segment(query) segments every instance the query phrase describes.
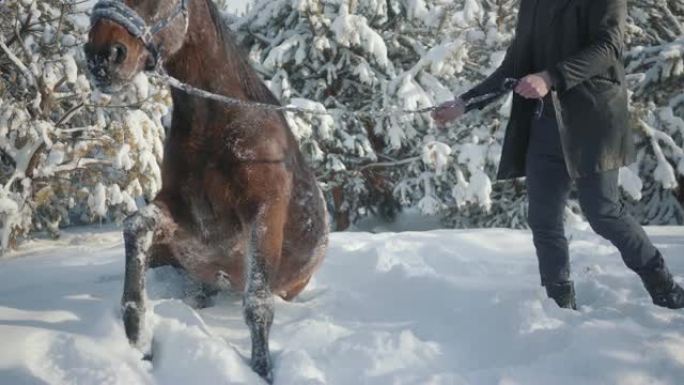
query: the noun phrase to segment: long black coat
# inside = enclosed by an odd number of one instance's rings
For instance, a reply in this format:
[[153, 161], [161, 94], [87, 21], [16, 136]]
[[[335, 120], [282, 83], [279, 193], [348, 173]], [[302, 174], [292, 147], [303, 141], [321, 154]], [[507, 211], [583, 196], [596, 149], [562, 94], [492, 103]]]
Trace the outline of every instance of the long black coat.
[[[557, 114], [563, 150], [570, 177], [577, 178], [589, 174], [618, 168], [633, 162], [635, 158], [633, 138], [630, 132], [628, 113], [628, 101], [622, 57], [627, 8], [626, 0], [554, 0], [555, 9], [550, 20], [539, 20], [547, 31], [550, 63], [558, 63], [548, 69], [554, 84], [552, 95]], [[521, 0], [515, 37], [500, 67], [480, 84], [461, 97], [468, 98], [498, 90], [505, 78], [521, 78], [531, 73], [532, 65], [531, 49], [535, 6], [537, 1], [550, 0]], [[516, 94], [513, 100], [513, 106], [505, 137], [498, 176], [499, 180], [525, 176], [525, 162], [531, 121], [536, 101], [526, 100]]]

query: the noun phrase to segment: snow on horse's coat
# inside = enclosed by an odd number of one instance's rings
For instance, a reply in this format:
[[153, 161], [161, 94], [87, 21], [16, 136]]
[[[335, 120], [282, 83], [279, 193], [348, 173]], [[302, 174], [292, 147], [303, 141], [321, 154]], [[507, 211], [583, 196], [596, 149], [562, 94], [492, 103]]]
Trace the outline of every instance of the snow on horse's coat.
[[[271, 363], [268, 351], [268, 334], [273, 318], [273, 294], [290, 300], [303, 290], [325, 254], [328, 227], [325, 203], [313, 173], [302, 157], [296, 140], [281, 113], [245, 109], [227, 106], [173, 89], [172, 94], [174, 106], [172, 124], [167, 140], [163, 165], [163, 187], [152, 204], [127, 220], [124, 232], [126, 251], [126, 270], [123, 299], [124, 323], [129, 340], [145, 350], [146, 339], [143, 331], [145, 270], [149, 266], [173, 265], [187, 270], [191, 276], [208, 285], [216, 285], [227, 282], [232, 289], [243, 291], [245, 318], [252, 334], [252, 368], [264, 378], [271, 380]], [[185, 13], [173, 15], [175, 3], [158, 0], [129, 0], [124, 4], [148, 23], [168, 22], [150, 41], [160, 54], [150, 52], [149, 46], [111, 18], [105, 17], [94, 20], [86, 50], [91, 71], [97, 85], [105, 89], [112, 89], [130, 81], [138, 72], [150, 67], [150, 59], [162, 59], [163, 68], [172, 76], [190, 85], [227, 96], [264, 103], [279, 104], [262, 82], [238, 48], [211, 0], [192, 0]]]

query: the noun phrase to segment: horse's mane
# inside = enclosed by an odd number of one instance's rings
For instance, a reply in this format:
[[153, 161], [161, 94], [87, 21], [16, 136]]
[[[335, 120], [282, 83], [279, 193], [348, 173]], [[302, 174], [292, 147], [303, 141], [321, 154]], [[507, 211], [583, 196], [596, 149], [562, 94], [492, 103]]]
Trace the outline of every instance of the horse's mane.
[[233, 68], [237, 69], [242, 88], [246, 93], [248, 98], [255, 101], [277, 105], [281, 103], [266, 86], [248, 61], [248, 56], [243, 48], [237, 45], [236, 40], [226, 21], [218, 9], [213, 0], [206, 0], [211, 17], [213, 22], [216, 27], [219, 39], [223, 41], [226, 50], [228, 54], [225, 60], [230, 61]]

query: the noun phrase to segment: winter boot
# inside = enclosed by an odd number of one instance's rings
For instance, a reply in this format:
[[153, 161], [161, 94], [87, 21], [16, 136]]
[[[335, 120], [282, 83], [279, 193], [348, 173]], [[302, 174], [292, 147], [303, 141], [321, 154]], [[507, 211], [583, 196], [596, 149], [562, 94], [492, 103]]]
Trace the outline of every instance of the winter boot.
[[574, 285], [573, 281], [562, 281], [564, 282], [550, 283], [545, 285], [547, 296], [552, 299], [557, 303], [559, 307], [564, 308], [570, 309], [577, 310], [575, 295]]
[[659, 251], [655, 258], [644, 267], [637, 272], [642, 280], [645, 287], [649, 293], [655, 305], [671, 309], [680, 309], [684, 308], [684, 289], [674, 281], [672, 276], [665, 264], [662, 256]]

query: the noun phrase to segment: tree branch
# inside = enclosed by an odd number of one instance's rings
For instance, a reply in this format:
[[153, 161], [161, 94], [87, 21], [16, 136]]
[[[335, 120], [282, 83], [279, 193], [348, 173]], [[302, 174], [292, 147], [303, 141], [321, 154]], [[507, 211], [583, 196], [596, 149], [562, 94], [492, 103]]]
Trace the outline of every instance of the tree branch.
[[33, 76], [29, 70], [21, 61], [17, 56], [13, 54], [7, 45], [5, 44], [4, 37], [0, 34], [0, 49], [2, 49], [10, 60], [19, 70], [26, 79], [30, 84], [35, 86], [35, 80]]

